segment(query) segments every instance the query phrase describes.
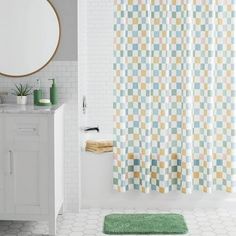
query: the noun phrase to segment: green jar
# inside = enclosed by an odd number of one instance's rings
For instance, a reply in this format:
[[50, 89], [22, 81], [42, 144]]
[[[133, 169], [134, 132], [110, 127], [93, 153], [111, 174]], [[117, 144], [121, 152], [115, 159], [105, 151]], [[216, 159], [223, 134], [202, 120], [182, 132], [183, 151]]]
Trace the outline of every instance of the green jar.
[[39, 100], [42, 99], [42, 90], [40, 89], [36, 90], [35, 89], [33, 93], [34, 101], [34, 105], [39, 105]]

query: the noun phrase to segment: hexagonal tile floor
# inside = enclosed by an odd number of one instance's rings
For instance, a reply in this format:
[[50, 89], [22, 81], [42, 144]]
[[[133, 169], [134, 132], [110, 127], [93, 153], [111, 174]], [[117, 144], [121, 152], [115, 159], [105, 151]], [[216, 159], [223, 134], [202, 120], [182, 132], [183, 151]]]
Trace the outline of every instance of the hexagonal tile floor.
[[[184, 215], [190, 232], [185, 236], [236, 236], [236, 211], [223, 209], [210, 210], [196, 209], [187, 211], [177, 210], [166, 211], [166, 212], [179, 213]], [[83, 210], [78, 214], [70, 213], [66, 213], [58, 217], [58, 230], [57, 236], [99, 236], [106, 235], [102, 233], [103, 223], [103, 219], [106, 214], [115, 213], [138, 213], [142, 212], [151, 213], [159, 213], [164, 211], [156, 210], [146, 210], [142, 211], [134, 210], [110, 209], [86, 209], [88, 210]], [[0, 236], [43, 236], [47, 235], [48, 229], [47, 223], [43, 222], [24, 222], [0, 221]]]

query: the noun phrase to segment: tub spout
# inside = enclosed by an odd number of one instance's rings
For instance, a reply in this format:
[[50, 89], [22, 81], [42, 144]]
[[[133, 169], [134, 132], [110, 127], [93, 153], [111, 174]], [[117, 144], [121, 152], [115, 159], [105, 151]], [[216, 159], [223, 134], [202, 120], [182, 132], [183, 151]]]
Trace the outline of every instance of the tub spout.
[[81, 129], [85, 132], [93, 131], [97, 131], [99, 134], [100, 130], [98, 126], [96, 127], [86, 127]]

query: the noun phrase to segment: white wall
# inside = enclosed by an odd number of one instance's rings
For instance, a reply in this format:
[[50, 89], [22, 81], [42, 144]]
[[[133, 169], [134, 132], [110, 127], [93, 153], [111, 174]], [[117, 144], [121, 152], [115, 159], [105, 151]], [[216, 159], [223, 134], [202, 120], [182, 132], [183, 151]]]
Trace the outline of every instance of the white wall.
[[77, 4], [78, 0], [51, 0], [51, 2], [57, 10], [61, 24], [61, 41], [59, 47], [59, 49], [54, 59], [54, 60], [61, 61], [76, 61], [77, 59]]
[[[79, 16], [78, 32], [79, 32], [78, 58], [79, 64], [79, 78], [80, 82], [79, 89], [79, 126], [94, 126], [99, 125], [100, 128], [101, 138], [112, 137], [113, 119], [113, 112], [112, 108], [113, 96], [113, 39], [113, 0], [80, 0], [78, 17]], [[91, 206], [83, 201], [88, 196], [88, 202], [93, 195], [96, 199], [99, 194], [106, 201], [106, 193], [112, 191], [112, 186], [105, 183], [112, 181], [110, 174], [109, 165], [112, 169], [112, 165], [101, 160], [100, 165], [101, 169], [96, 172], [96, 164], [91, 158], [86, 162], [84, 153], [80, 152], [80, 193], [80, 207], [87, 207]], [[107, 174], [105, 175], [110, 177], [104, 183], [100, 181], [105, 179], [100, 178], [97, 186], [93, 184], [93, 180], [97, 179], [97, 174], [102, 172]], [[82, 114], [82, 97], [85, 95], [87, 99], [87, 109], [86, 114]], [[80, 134], [80, 146], [82, 146], [86, 137], [82, 131]], [[100, 194], [95, 189], [105, 190], [103, 195]], [[102, 207], [102, 203], [101, 206], [98, 201], [96, 207]]]
[[[113, 112], [112, 108], [113, 96], [113, 30], [113, 0], [80, 0], [78, 16], [79, 20], [78, 28], [79, 36], [78, 41], [79, 81], [80, 79], [79, 92], [79, 127], [90, 126], [94, 126], [99, 125], [101, 135], [99, 136], [102, 138], [112, 137], [113, 119]], [[95, 178], [96, 180], [98, 172], [91, 172], [96, 169], [96, 165], [90, 158], [90, 162], [84, 162], [84, 153], [80, 151], [80, 186], [80, 207], [90, 207], [83, 202], [84, 197], [90, 198], [92, 194], [95, 198], [100, 193], [95, 191], [95, 195], [93, 195], [93, 187], [97, 189], [105, 189], [103, 197], [106, 197], [106, 191], [111, 191], [111, 184], [110, 186], [100, 182], [96, 186], [92, 183]], [[85, 94], [87, 101], [87, 107], [86, 114], [82, 114], [82, 98]], [[82, 132], [80, 132], [80, 146], [84, 146], [84, 141], [88, 137]], [[110, 171], [106, 168], [109, 163], [105, 165], [102, 165], [102, 169], [100, 170], [109, 175]], [[110, 175], [106, 181], [113, 181]], [[82, 174], [87, 172], [86, 177]], [[113, 168], [111, 164], [109, 168]], [[88, 188], [88, 192], [84, 189]], [[96, 207], [100, 207], [98, 203]]]
[[87, 98], [87, 126], [99, 125], [102, 134], [112, 134], [112, 120], [113, 84], [113, 69], [112, 71], [113, 61], [113, 0], [81, 0], [80, 23], [80, 36], [79, 57], [81, 69], [80, 74], [80, 79], [82, 79], [84, 84], [84, 89], [80, 92], [85, 94]]

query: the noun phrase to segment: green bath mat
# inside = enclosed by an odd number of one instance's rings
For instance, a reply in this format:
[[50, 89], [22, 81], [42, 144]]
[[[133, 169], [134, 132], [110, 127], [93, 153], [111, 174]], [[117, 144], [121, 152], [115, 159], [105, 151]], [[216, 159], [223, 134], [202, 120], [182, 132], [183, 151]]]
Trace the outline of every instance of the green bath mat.
[[182, 215], [176, 214], [113, 214], [105, 216], [103, 232], [106, 234], [184, 234], [188, 232], [188, 230], [184, 219]]

